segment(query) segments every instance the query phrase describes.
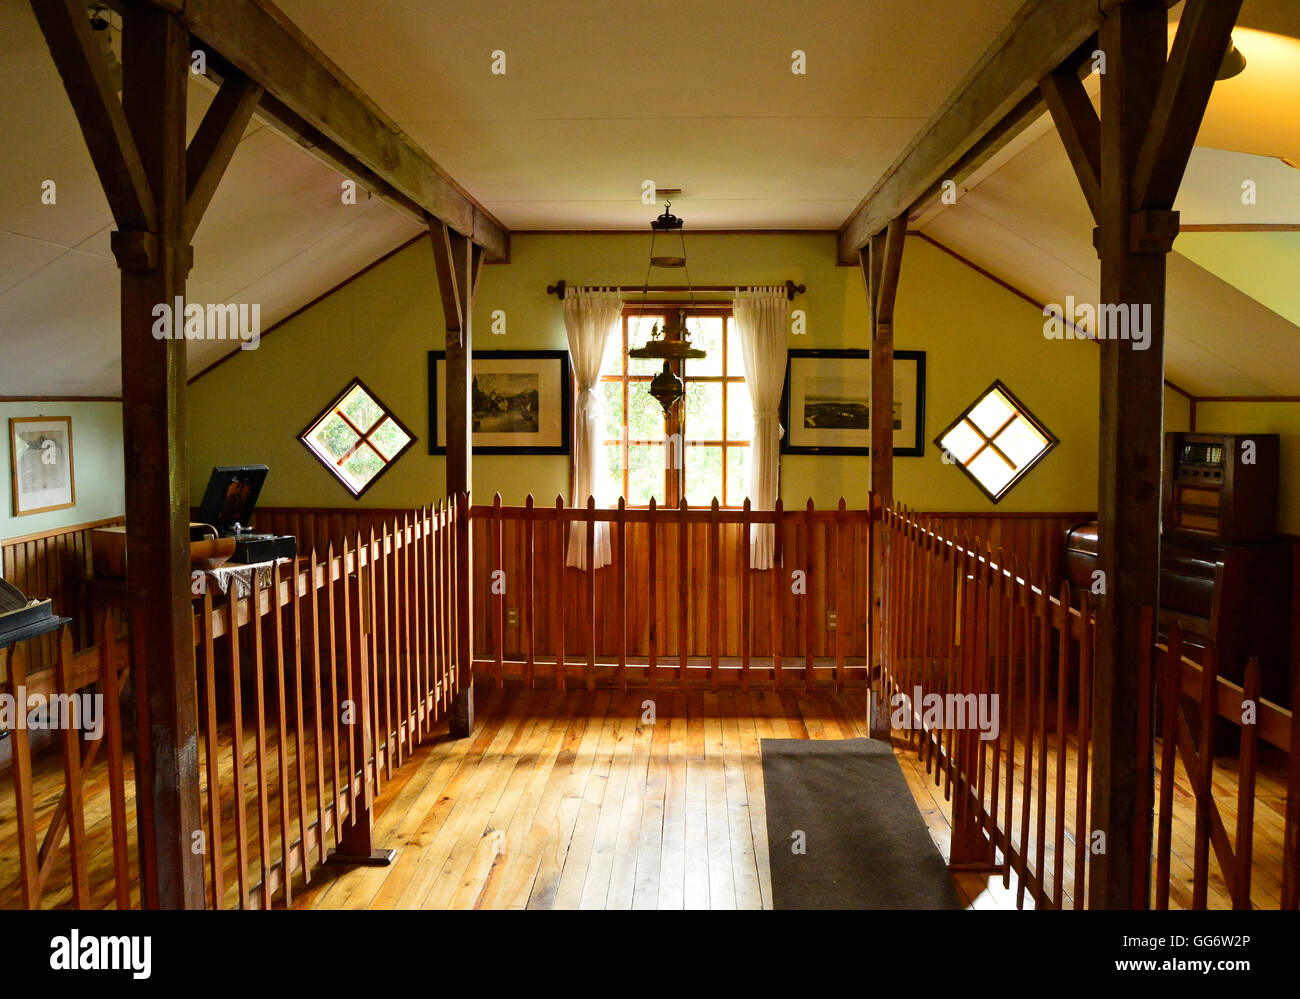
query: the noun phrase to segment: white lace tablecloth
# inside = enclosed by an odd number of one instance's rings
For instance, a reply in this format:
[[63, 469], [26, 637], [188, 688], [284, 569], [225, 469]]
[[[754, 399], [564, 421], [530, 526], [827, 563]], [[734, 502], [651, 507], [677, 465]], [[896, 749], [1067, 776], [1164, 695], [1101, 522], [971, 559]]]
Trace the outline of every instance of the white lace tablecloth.
[[258, 590], [270, 588], [273, 580], [272, 567], [294, 561], [292, 558], [284, 558], [251, 564], [227, 564], [211, 570], [201, 570], [206, 584], [212, 586], [223, 595], [227, 594], [233, 582], [236, 597], [242, 599], [251, 594], [255, 579]]

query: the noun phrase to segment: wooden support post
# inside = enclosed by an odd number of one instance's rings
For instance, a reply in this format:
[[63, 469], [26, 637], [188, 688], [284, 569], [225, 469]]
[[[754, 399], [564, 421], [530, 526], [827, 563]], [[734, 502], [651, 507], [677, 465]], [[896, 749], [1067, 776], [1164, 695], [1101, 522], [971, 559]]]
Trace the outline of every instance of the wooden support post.
[[[872, 414], [884, 414], [885, 419], [873, 418], [871, 422], [871, 483], [873, 524], [892, 502], [893, 441], [893, 313], [908, 216], [905, 212], [892, 221], [885, 231], [873, 235], [859, 255], [868, 303], [872, 333], [870, 356], [872, 380], [870, 405]], [[869, 731], [873, 738], [886, 739], [890, 738], [889, 707], [886, 697], [881, 654], [885, 576], [884, 565], [886, 531], [873, 531], [870, 558], [870, 599], [868, 607], [870, 654], [869, 670], [874, 695], [870, 699]]]
[[[161, 908], [202, 908], [205, 904], [202, 857], [192, 850], [193, 834], [201, 829], [198, 770], [197, 704], [189, 562], [189, 484], [185, 410], [186, 360], [184, 339], [154, 339], [155, 306], [182, 302], [193, 255], [184, 235], [186, 196], [186, 99], [189, 71], [189, 35], [176, 20], [151, 8], [127, 11], [124, 22], [124, 110], [156, 207], [155, 229], [118, 229], [111, 242], [121, 271], [121, 343], [128, 589], [138, 725], [136, 778], [144, 905]], [[173, 324], [183, 323], [183, 315], [173, 315]]]
[[1159, 510], [1161, 483], [1166, 255], [1179, 228], [1171, 205], [1241, 0], [1189, 0], [1166, 68], [1167, 13], [1162, 0], [1113, 0], [1104, 4], [1099, 46], [1106, 56], [1106, 73], [1102, 76], [1099, 229], [1101, 311], [1117, 306], [1146, 330], [1141, 340], [1117, 338], [1118, 328], [1101, 331], [1101, 406], [1099, 490], [1099, 563], [1106, 589], [1098, 603], [1093, 706], [1093, 829], [1105, 833], [1105, 850], [1091, 858], [1088, 904], [1095, 908], [1146, 908], [1149, 903], [1152, 781], [1152, 722], [1141, 707], [1155, 703], [1141, 616], [1159, 606]]
[[446, 490], [457, 498], [457, 524], [455, 535], [457, 579], [458, 692], [450, 714], [451, 735], [458, 738], [467, 736], [473, 731], [472, 610], [469, 582], [472, 578], [469, 499], [472, 483], [472, 433], [470, 415], [472, 396], [472, 311], [473, 297], [483, 261], [483, 249], [444, 223], [436, 220], [430, 226], [436, 268], [446, 324]]
[[[129, 607], [138, 729], [136, 772], [143, 905], [153, 908], [202, 908], [205, 903], [202, 856], [192, 850], [193, 835], [201, 830], [198, 771], [197, 703], [189, 561], [189, 483], [185, 420], [186, 346], [182, 331], [186, 280], [193, 263], [190, 241], [261, 95], [261, 88], [241, 78], [224, 85], [188, 151], [186, 147], [186, 111], [190, 50], [190, 33], [173, 14], [148, 5], [132, 5], [123, 12], [123, 98], [117, 100], [82, 3], [77, 0], [30, 0], [69, 97], [117, 224], [110, 243], [121, 272], [121, 346]], [[173, 338], [154, 337], [158, 306], [171, 310]]]

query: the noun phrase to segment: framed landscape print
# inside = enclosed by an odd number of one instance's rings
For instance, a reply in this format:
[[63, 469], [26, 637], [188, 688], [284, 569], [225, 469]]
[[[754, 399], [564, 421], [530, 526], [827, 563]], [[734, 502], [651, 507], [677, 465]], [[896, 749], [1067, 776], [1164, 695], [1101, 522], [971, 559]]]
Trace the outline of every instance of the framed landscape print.
[[[835, 350], [793, 349], [788, 352], [785, 388], [782, 401], [782, 422], [785, 429], [781, 452], [793, 454], [869, 455], [871, 376], [869, 351], [853, 349]], [[894, 355], [893, 455], [898, 456], [923, 456], [924, 448], [925, 352], [898, 350]]]
[[9, 419], [13, 517], [75, 507], [75, 485], [70, 417], [25, 417]]
[[[473, 452], [483, 454], [567, 454], [570, 446], [571, 406], [571, 387], [568, 351], [507, 351], [475, 352], [472, 358], [471, 411]], [[430, 454], [446, 454], [446, 433], [444, 403], [446, 396], [446, 360], [444, 351], [429, 351]]]

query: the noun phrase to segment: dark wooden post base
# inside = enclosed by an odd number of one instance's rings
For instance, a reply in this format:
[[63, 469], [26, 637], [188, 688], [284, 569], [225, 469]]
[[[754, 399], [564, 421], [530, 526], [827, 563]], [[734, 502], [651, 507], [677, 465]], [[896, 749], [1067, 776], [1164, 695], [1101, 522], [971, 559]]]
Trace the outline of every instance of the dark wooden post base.
[[456, 739], [467, 738], [473, 733], [474, 725], [474, 693], [473, 686], [469, 685], [461, 690], [453, 700], [449, 717], [449, 729], [451, 737]]

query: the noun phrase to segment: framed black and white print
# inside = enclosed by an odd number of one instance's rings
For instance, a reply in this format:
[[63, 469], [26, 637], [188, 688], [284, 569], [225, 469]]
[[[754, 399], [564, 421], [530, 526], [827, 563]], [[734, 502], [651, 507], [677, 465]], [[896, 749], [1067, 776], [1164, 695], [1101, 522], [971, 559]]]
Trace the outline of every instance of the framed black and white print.
[[[568, 351], [479, 351], [472, 355], [470, 401], [473, 452], [480, 454], [568, 454], [570, 446], [571, 408], [571, 383]], [[446, 454], [446, 432], [444, 402], [446, 398], [446, 359], [444, 351], [430, 351], [428, 355], [430, 443], [429, 454]]]
[[[792, 349], [788, 353], [785, 387], [782, 402], [782, 423], [786, 431], [782, 441], [782, 454], [865, 455], [870, 454], [871, 386], [870, 351], [857, 349], [826, 350]], [[899, 350], [894, 353], [893, 452], [895, 456], [923, 456], [924, 444], [925, 352]]]

